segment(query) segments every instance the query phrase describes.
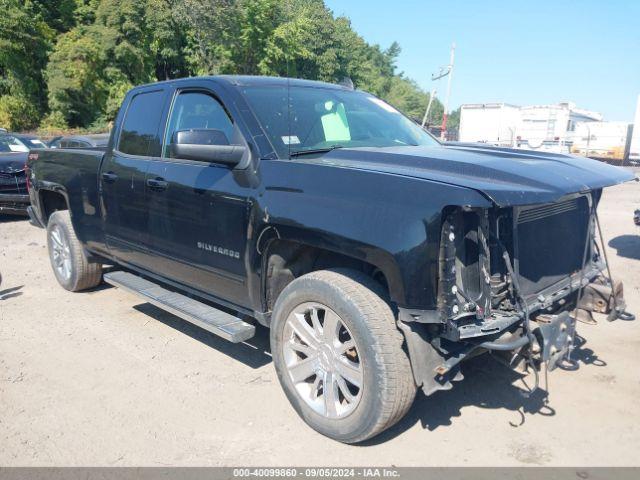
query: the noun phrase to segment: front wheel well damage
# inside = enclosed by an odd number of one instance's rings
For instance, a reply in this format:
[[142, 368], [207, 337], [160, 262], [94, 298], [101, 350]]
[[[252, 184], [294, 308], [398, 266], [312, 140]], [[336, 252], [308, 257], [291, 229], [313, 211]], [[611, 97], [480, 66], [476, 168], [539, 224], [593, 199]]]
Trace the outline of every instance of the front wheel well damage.
[[263, 299], [266, 312], [272, 311], [278, 297], [285, 287], [295, 279], [305, 274], [315, 271], [336, 268], [347, 268], [362, 272], [371, 277], [384, 288], [384, 296], [389, 291], [387, 279], [383, 272], [370, 263], [342, 254], [328, 250], [293, 241], [279, 239], [272, 241], [266, 253], [264, 290]]

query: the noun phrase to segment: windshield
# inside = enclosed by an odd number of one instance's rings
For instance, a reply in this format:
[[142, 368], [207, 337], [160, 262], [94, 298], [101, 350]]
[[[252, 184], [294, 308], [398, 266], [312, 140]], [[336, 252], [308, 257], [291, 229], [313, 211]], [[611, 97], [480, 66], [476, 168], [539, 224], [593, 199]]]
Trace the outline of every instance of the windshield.
[[18, 140], [22, 141], [21, 142], [30, 148], [47, 148], [46, 144], [45, 144], [40, 140], [41, 139], [24, 137]]
[[27, 146], [15, 137], [8, 135], [0, 135], [0, 152], [29, 152], [29, 147]]
[[[437, 141], [416, 124], [390, 105], [374, 96], [364, 92], [325, 88], [262, 86], [243, 88], [244, 95], [281, 158], [288, 158], [290, 153], [336, 148], [409, 146], [422, 145], [438, 145]], [[287, 102], [287, 91], [289, 91], [289, 102]]]

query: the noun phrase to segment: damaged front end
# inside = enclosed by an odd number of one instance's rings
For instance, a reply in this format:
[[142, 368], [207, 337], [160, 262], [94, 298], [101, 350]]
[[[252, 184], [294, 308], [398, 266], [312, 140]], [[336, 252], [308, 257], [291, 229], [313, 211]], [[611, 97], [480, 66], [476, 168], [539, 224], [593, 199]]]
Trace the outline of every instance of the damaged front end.
[[416, 380], [427, 395], [439, 390], [451, 388], [451, 381], [462, 379], [459, 367], [463, 360], [487, 351], [513, 352], [511, 360], [524, 360], [534, 369], [544, 363], [549, 371], [559, 367], [570, 368], [577, 321], [594, 324], [592, 312], [607, 313], [610, 321], [616, 318], [632, 319], [625, 311], [622, 284], [611, 280], [605, 253], [595, 238], [599, 226], [596, 209], [602, 190], [569, 195], [556, 202], [543, 205], [483, 208], [453, 208], [444, 212], [440, 243], [437, 315], [401, 308], [399, 326], [405, 334]]

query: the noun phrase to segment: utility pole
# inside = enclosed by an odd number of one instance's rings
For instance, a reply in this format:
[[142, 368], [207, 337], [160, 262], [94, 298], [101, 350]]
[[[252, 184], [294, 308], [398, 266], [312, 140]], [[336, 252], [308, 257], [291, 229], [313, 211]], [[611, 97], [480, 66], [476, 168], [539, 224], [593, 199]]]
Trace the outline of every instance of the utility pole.
[[[445, 109], [444, 110], [442, 127], [441, 138], [444, 138], [446, 130], [446, 126], [447, 112], [451, 87], [451, 80], [453, 68], [455, 46], [454, 42], [451, 49], [450, 63], [444, 67], [440, 67], [439, 72], [432, 74], [431, 79], [433, 81], [437, 81], [449, 75]], [[435, 88], [434, 88], [431, 93], [425, 114], [422, 123], [423, 128], [427, 122], [431, 107], [437, 92]]]
[[431, 91], [428, 104], [422, 122], [421, 126], [424, 128], [426, 123], [427, 123], [430, 111], [432, 104], [437, 92], [435, 88]]
[[446, 139], [446, 129], [447, 119], [451, 89], [451, 85], [452, 81], [454, 64], [455, 42], [451, 45], [450, 62], [448, 68], [448, 78], [447, 93], [445, 98], [445, 102], [443, 115], [443, 119], [441, 129], [441, 139], [444, 140]]

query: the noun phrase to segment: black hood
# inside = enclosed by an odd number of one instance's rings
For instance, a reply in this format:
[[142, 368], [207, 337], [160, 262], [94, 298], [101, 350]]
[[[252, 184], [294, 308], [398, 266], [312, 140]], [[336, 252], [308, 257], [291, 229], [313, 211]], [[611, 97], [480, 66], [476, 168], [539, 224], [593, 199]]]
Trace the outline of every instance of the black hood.
[[426, 179], [474, 189], [482, 193], [499, 206], [522, 205], [553, 202], [568, 194], [598, 189], [631, 180], [635, 178], [630, 171], [598, 161], [576, 156], [472, 145], [452, 145], [431, 147], [411, 146], [379, 148], [347, 148], [334, 150], [317, 159], [321, 163]]
[[28, 155], [28, 153], [24, 152], [18, 153], [0, 153], [0, 173], [12, 173], [24, 170]]

